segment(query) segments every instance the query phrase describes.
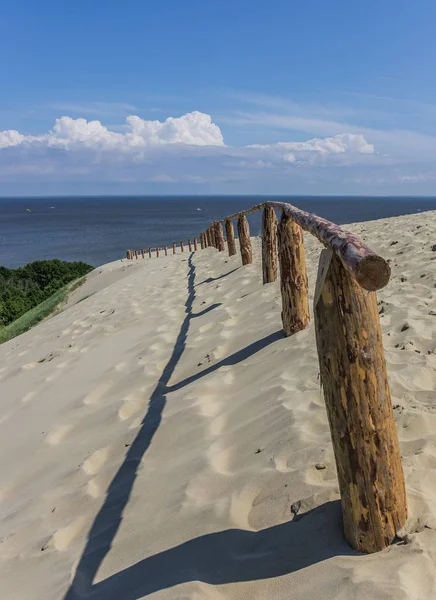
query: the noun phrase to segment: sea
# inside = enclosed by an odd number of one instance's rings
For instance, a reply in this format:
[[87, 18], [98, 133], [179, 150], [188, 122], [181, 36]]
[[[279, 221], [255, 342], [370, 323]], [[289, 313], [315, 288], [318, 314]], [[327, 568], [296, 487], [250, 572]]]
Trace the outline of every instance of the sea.
[[[304, 210], [312, 212], [339, 224], [351, 223], [401, 215], [436, 209], [436, 197], [402, 197], [260, 196], [226, 196], [200, 196], [66, 197], [0, 198], [0, 264], [9, 268], [17, 268], [33, 261], [57, 258], [70, 261], [83, 261], [95, 266], [126, 257], [126, 249], [136, 249], [168, 245], [197, 236], [209, 226], [211, 222], [270, 199], [288, 202]], [[257, 235], [260, 231], [260, 213], [249, 216], [251, 235]]]

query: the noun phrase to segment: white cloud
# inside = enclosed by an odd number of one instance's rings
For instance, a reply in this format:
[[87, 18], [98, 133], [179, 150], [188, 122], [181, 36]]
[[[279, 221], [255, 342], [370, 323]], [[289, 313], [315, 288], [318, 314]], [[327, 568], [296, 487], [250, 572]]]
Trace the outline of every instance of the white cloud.
[[223, 137], [219, 127], [213, 123], [210, 115], [195, 111], [176, 118], [170, 117], [163, 122], [157, 121], [147, 121], [132, 115], [127, 118], [126, 133], [119, 133], [111, 131], [98, 120], [88, 121], [82, 118], [74, 119], [68, 116], [64, 116], [56, 120], [53, 130], [46, 134], [38, 136], [25, 136], [14, 130], [0, 132], [0, 148], [22, 145], [42, 144], [50, 148], [58, 148], [68, 150], [87, 148], [98, 150], [110, 150], [122, 152], [153, 146], [160, 146], [168, 144], [180, 144], [196, 146], [224, 146]]
[[25, 136], [21, 134], [15, 130], [8, 130], [0, 132], [0, 149], [5, 148], [16, 146], [20, 144], [21, 142], [25, 140]]
[[[374, 145], [368, 144], [363, 135], [345, 133], [339, 134], [333, 137], [323, 138], [316, 138], [303, 142], [280, 142], [276, 144], [260, 145], [252, 145], [251, 148], [266, 149], [275, 149], [282, 150], [286, 152], [317, 152], [325, 154], [354, 153], [358, 153], [369, 154], [374, 153]], [[286, 154], [285, 157], [290, 162], [294, 162], [295, 158], [292, 154]]]

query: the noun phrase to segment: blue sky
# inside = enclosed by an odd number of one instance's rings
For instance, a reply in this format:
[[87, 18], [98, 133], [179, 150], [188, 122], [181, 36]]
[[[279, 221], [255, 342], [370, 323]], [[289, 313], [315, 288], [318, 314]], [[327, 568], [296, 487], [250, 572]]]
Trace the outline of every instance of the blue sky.
[[436, 184], [436, 98], [434, 25], [436, 21], [436, 3], [430, 0], [346, 2], [341, 0], [273, 1], [142, 0], [74, 2], [15, 0], [2, 7], [2, 34], [0, 38], [0, 195], [118, 193], [174, 193], [435, 194]]

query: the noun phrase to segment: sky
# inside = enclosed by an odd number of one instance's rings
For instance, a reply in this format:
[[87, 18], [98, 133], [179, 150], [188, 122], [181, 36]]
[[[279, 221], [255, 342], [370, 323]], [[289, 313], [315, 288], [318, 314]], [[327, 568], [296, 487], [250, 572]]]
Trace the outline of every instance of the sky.
[[436, 195], [436, 47], [434, 32], [436, 1], [368, 0], [364, 2], [339, 0], [200, 0], [84, 0], [65, 1], [7, 0], [2, 4], [0, 54], [0, 196], [106, 194], [277, 194]]

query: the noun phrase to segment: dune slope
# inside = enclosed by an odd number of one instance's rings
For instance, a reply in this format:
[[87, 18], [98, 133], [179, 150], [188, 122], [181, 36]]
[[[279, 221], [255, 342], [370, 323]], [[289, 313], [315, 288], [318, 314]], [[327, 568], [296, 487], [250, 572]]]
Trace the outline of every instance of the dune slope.
[[[378, 295], [388, 370], [406, 477], [410, 514], [405, 541], [375, 555], [363, 556], [351, 550], [343, 540], [336, 473], [324, 403], [320, 389], [313, 325], [289, 339], [281, 334], [279, 283], [262, 286], [259, 239], [253, 240], [255, 264], [241, 268], [239, 255], [231, 258], [212, 249], [149, 260], [118, 261], [95, 270], [62, 312], [0, 348], [0, 597], [10, 600], [61, 599], [135, 600], [140, 598], [241, 599], [369, 600], [426, 600], [436, 597], [436, 276], [436, 211], [349, 226], [392, 263], [392, 280]], [[309, 284], [313, 295], [320, 244], [306, 235]]]

